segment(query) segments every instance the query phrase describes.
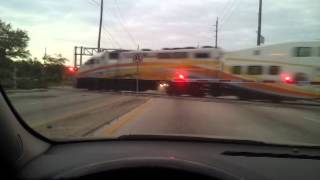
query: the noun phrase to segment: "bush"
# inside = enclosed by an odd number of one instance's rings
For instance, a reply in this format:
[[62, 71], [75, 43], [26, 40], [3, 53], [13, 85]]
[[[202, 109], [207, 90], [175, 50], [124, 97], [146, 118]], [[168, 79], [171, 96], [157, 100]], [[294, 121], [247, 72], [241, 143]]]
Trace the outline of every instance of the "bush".
[[43, 88], [47, 88], [48, 86], [45, 80], [37, 79], [23, 78], [19, 78], [17, 81], [17, 88], [20, 89], [32, 89]]
[[0, 68], [0, 83], [3, 88], [13, 88], [14, 86], [12, 74], [12, 71], [9, 69]]

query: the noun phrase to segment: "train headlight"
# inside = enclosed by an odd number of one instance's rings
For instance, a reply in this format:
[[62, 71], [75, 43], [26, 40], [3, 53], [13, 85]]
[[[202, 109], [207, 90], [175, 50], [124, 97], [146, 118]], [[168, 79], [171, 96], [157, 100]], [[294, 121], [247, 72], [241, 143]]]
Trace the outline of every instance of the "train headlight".
[[159, 86], [161, 88], [165, 88], [169, 86], [169, 84], [167, 83], [160, 83]]

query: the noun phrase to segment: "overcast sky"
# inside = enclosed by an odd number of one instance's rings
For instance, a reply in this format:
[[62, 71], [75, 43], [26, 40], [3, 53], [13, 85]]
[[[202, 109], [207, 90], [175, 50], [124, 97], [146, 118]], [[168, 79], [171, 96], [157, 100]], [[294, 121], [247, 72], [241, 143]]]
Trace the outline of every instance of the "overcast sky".
[[[256, 46], [256, 39], [258, 4], [258, 0], [104, 0], [104, 14], [102, 38], [102, 48], [137, 48], [137, 43], [143, 48], [159, 49], [165, 47], [176, 47], [214, 45], [214, 24], [218, 15], [220, 19], [219, 46], [227, 50], [242, 49]], [[99, 0], [0, 0], [0, 18], [4, 21], [11, 24], [16, 28], [20, 28], [28, 31], [30, 38], [29, 49], [34, 57], [42, 58], [44, 52], [46, 46], [49, 54], [61, 53], [72, 61], [74, 46], [89, 46], [96, 47], [99, 21]], [[320, 40], [320, 0], [263, 0], [263, 14], [262, 33], [266, 40], [266, 44], [271, 44], [290, 41], [299, 41]]]

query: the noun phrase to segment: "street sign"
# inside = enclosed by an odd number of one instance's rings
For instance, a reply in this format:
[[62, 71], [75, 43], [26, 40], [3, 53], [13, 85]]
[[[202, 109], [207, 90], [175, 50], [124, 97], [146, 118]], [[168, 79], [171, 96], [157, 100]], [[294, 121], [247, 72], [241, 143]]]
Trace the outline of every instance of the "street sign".
[[139, 64], [143, 63], [143, 55], [141, 54], [135, 54], [133, 57], [133, 62], [137, 64]]

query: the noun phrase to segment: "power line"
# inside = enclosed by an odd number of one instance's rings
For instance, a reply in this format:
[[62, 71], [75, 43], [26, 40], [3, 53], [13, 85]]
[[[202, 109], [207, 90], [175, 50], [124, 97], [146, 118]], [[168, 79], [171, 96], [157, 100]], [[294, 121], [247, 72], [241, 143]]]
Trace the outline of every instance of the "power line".
[[230, 15], [234, 12], [234, 8], [235, 8], [238, 1], [237, 0], [233, 0], [228, 8], [230, 10], [225, 12], [227, 13], [223, 14], [223, 17], [221, 21], [223, 23], [225, 20], [226, 22], [226, 19], [230, 17]]
[[122, 27], [125, 32], [126, 32], [130, 39], [133, 44], [134, 48], [137, 44], [136, 41], [130, 32], [125, 26], [123, 23], [124, 19], [121, 12], [119, 5], [117, 0], [114, 0], [118, 14], [119, 23]]
[[[120, 48], [120, 43], [119, 45], [118, 41], [116, 41], [114, 37], [112, 35], [103, 24], [103, 30], [109, 35], [107, 36], [111, 36], [110, 37]], [[118, 23], [113, 19], [111, 20], [115, 23]], [[105, 12], [104, 11], [106, 17], [107, 16], [109, 15]]]
[[237, 8], [240, 3], [239, 4], [240, 1], [239, 0], [235, 0], [236, 4], [235, 2], [233, 7], [230, 8], [232, 8], [228, 16], [225, 17], [222, 21], [220, 26], [221, 30], [224, 24], [225, 25], [233, 14]]
[[109, 36], [105, 31], [106, 30], [103, 30], [104, 36], [102, 36], [108, 43], [109, 44], [110, 44], [112, 48], [120, 48], [116, 46], [115, 43]]
[[108, 35], [115, 44], [120, 48], [121, 48], [121, 46], [118, 41], [114, 38], [113, 37], [109, 31], [103, 26], [104, 27], [102, 27], [104, 32], [107, 34], [108, 34]]
[[221, 9], [221, 12], [217, 13], [219, 14], [221, 19], [223, 19], [225, 14], [226, 14], [226, 13], [228, 9], [229, 4], [233, 1], [232, 0], [228, 0], [225, 5], [224, 8]]
[[93, 0], [89, 1], [91, 2], [97, 6], [101, 6], [100, 5], [97, 1]]

